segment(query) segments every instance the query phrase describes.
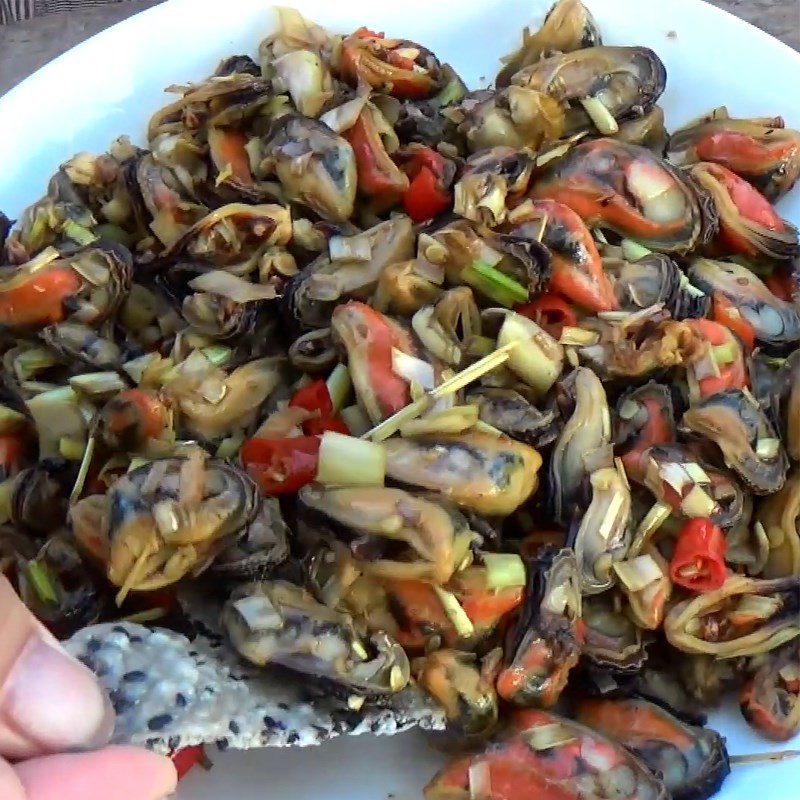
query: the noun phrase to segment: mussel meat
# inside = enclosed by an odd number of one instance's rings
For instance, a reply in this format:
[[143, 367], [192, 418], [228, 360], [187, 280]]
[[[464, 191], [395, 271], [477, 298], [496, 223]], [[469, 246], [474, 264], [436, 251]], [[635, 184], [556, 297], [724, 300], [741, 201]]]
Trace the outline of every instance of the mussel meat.
[[621, 610], [620, 598], [612, 593], [584, 597], [582, 619], [585, 625], [585, 640], [583, 646], [583, 654], [594, 664], [600, 667], [623, 673], [631, 673], [639, 671], [647, 658], [642, 629]]
[[512, 438], [537, 447], [543, 447], [553, 442], [559, 434], [555, 411], [552, 407], [542, 410], [534, 405], [519, 392], [511, 389], [480, 387], [468, 391], [467, 402], [478, 406], [480, 420], [496, 428]]
[[796, 469], [789, 476], [781, 490], [763, 500], [759, 505], [756, 517], [758, 522], [763, 528], [768, 545], [766, 559], [760, 574], [765, 578], [776, 578], [788, 576], [800, 576], [800, 470]]

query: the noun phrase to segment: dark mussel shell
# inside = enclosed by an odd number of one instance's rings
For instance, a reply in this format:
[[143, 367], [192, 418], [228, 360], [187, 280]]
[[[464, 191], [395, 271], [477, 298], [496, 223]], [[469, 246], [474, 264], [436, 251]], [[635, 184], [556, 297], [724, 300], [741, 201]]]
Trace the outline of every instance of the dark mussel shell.
[[536, 407], [517, 391], [510, 389], [480, 387], [469, 391], [466, 398], [468, 403], [477, 405], [479, 409], [479, 418], [512, 438], [537, 447], [543, 447], [553, 442], [558, 436], [558, 423], [555, 410], [551, 407], [542, 410]]
[[715, 730], [689, 725], [674, 717], [665, 709], [641, 699], [610, 699], [586, 698], [577, 702], [576, 711], [577, 720], [622, 744], [655, 774], [661, 777], [674, 800], [705, 800], [718, 791], [730, 771], [730, 766], [724, 740]]
[[716, 217], [710, 201], [683, 172], [656, 157], [647, 149], [606, 138], [583, 142], [547, 168], [532, 189], [532, 197], [551, 199], [571, 207], [589, 225], [611, 230], [623, 236], [639, 241], [651, 249], [667, 253], [686, 253], [711, 240], [717, 231]]
[[39, 336], [49, 349], [53, 351], [62, 359], [71, 364], [79, 363], [98, 370], [114, 370], [120, 368], [123, 360], [123, 351], [113, 339], [109, 338], [112, 332], [104, 329], [98, 330], [86, 324], [77, 322], [62, 322], [58, 324], [46, 327], [39, 332]]
[[734, 306], [744, 320], [752, 329], [756, 342], [773, 347], [783, 347], [800, 342], [800, 309], [795, 305], [775, 296], [752, 271], [736, 263], [701, 258], [693, 261], [688, 271], [689, 279], [713, 298], [719, 296]]
[[786, 359], [770, 357], [760, 349], [752, 352], [748, 361], [748, 367], [752, 392], [762, 409], [768, 416], [775, 429], [779, 431], [789, 457], [795, 461], [800, 460], [800, 351], [794, 351]]
[[10, 503], [12, 523], [22, 529], [42, 534], [47, 534], [63, 526], [66, 521], [68, 498], [73, 486], [77, 472], [77, 465], [58, 459], [47, 459], [18, 473], [12, 486]]
[[593, 664], [610, 670], [615, 673], [631, 673], [639, 671], [646, 660], [647, 656], [642, 630], [621, 611], [617, 609], [612, 593], [607, 592], [603, 594], [584, 598], [582, 619], [586, 627], [583, 653]]
[[549, 10], [539, 30], [532, 34], [527, 28], [523, 28], [523, 39], [521, 47], [515, 52], [502, 58], [504, 65], [495, 79], [495, 85], [499, 87], [507, 86], [518, 71], [537, 62], [543, 57], [555, 52], [568, 53], [596, 46], [601, 44], [601, 34], [590, 12], [580, 0], [559, 0]]
[[233, 646], [245, 659], [258, 666], [277, 664], [304, 674], [326, 679], [345, 686], [352, 691], [365, 694], [392, 694], [406, 687], [410, 678], [410, 665], [404, 650], [385, 634], [374, 634], [370, 640], [359, 638], [350, 617], [317, 602], [312, 595], [300, 587], [284, 581], [264, 581], [242, 585], [236, 588], [222, 611], [222, 624]]
[[23, 602], [58, 639], [66, 639], [78, 630], [97, 622], [104, 602], [94, 581], [73, 544], [64, 535], [54, 535], [48, 538], [31, 560], [20, 559], [17, 568], [18, 589]]
[[222, 60], [215, 71], [214, 76], [219, 77], [223, 77], [238, 73], [242, 73], [251, 75], [255, 77], [261, 77], [261, 69], [251, 57], [246, 55], [234, 55]]
[[571, 670], [577, 663], [581, 652], [579, 628], [581, 617], [581, 590], [577, 562], [571, 550], [546, 547], [528, 565], [528, 588], [524, 605], [508, 636], [504, 665], [498, 676], [497, 689], [501, 697], [518, 705], [550, 708], [555, 704], [566, 685]]
[[751, 491], [757, 494], [771, 494], [780, 490], [784, 483], [788, 467], [788, 459], [782, 443], [772, 425], [751, 395], [741, 390], [728, 390], [700, 400], [684, 413], [682, 427], [714, 442], [720, 449], [726, 465], [736, 472]]
[[332, 339], [331, 329], [327, 327], [309, 331], [297, 337], [290, 345], [288, 351], [288, 357], [292, 366], [302, 372], [313, 374], [323, 373], [327, 375], [339, 360], [339, 356]]
[[741, 712], [748, 723], [766, 737], [776, 741], [790, 741], [800, 730], [800, 638], [767, 655], [752, 677], [742, 687], [739, 698]]
[[619, 129], [618, 122], [640, 116], [654, 106], [666, 87], [666, 70], [656, 52], [644, 47], [622, 47], [596, 46], [569, 53], [553, 55], [527, 67], [514, 75], [512, 79], [513, 84], [546, 93], [559, 102], [567, 104], [565, 133], [569, 135], [582, 131], [598, 131], [605, 135], [616, 133]]

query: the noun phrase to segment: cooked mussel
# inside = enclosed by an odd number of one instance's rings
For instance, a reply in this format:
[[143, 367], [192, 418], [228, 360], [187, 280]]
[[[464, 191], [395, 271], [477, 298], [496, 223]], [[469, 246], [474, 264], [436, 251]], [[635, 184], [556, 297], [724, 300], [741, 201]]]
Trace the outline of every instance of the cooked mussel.
[[664, 631], [669, 642], [677, 649], [686, 653], [711, 655], [718, 659], [723, 659], [764, 654], [800, 636], [800, 577], [796, 576], [766, 580], [749, 578], [738, 575], [730, 575], [721, 588], [681, 602], [671, 608], [664, 622]]
[[717, 525], [723, 528], [729, 528], [741, 519], [745, 509], [745, 493], [729, 473], [710, 464], [685, 445], [669, 444], [652, 446], [643, 453], [644, 475], [635, 472], [631, 477], [647, 486], [657, 499], [671, 508], [673, 513], [692, 518], [708, 517]]
[[454, 189], [454, 209], [455, 213], [470, 220], [492, 226], [501, 224], [506, 218], [509, 206], [527, 190], [535, 164], [533, 156], [527, 151], [505, 146], [495, 146], [490, 149], [475, 153], [468, 158]]
[[747, 681], [741, 689], [739, 699], [741, 711], [745, 719], [764, 736], [776, 741], [789, 741], [800, 731], [800, 639], [768, 654], [751, 679]]
[[113, 243], [97, 243], [81, 249], [71, 255], [61, 256], [53, 249], [46, 250], [32, 261], [15, 268], [6, 270], [0, 283], [0, 325], [8, 329], [21, 332], [35, 330], [67, 320], [92, 325], [101, 323], [116, 311], [129, 291], [131, 283], [132, 261], [130, 253], [123, 246]]
[[392, 370], [392, 353], [394, 349], [413, 356], [417, 350], [410, 333], [398, 322], [381, 314], [364, 303], [352, 300], [336, 307], [331, 318], [331, 327], [335, 341], [341, 342], [347, 353], [348, 367], [358, 401], [372, 422], [376, 424], [400, 410], [410, 402], [409, 383]]
[[601, 35], [590, 12], [580, 0], [559, 0], [549, 10], [539, 30], [532, 34], [527, 27], [523, 29], [522, 45], [519, 50], [501, 59], [505, 63], [495, 79], [495, 83], [499, 88], [508, 85], [515, 74], [523, 68], [536, 63], [543, 57], [553, 52], [569, 53], [601, 44]]
[[541, 456], [531, 447], [511, 439], [477, 431], [470, 431], [455, 435], [431, 435], [412, 438], [392, 438], [384, 442], [387, 476], [402, 483], [420, 487], [440, 493], [450, 501], [488, 516], [510, 514], [534, 492], [538, 482], [537, 472], [542, 463]]
[[736, 253], [750, 258], [790, 259], [800, 254], [800, 243], [797, 230], [790, 224], [781, 219], [768, 200], [742, 178], [721, 165], [708, 162], [701, 162], [689, 168], [689, 173], [713, 200], [719, 219], [719, 234], [717, 242], [726, 253]]
[[536, 447], [543, 447], [553, 442], [559, 433], [554, 408], [539, 409], [517, 391], [510, 389], [479, 387], [470, 390], [467, 395], [467, 402], [478, 406], [480, 420], [503, 432], [508, 436]]
[[665, 127], [665, 119], [663, 109], [657, 105], [641, 117], [628, 120], [621, 124], [615, 138], [626, 143], [645, 147], [653, 152], [659, 158], [663, 157], [669, 140], [669, 135]]
[[598, 666], [617, 672], [625, 673], [638, 671], [646, 660], [647, 656], [641, 628], [622, 611], [619, 598], [612, 593], [606, 593], [584, 598], [582, 617], [585, 627], [585, 639], [583, 645], [583, 653], [590, 661]]
[[223, 461], [212, 459], [206, 461], [196, 453], [186, 459], [173, 458], [157, 460], [132, 470], [118, 480], [105, 495], [91, 495], [75, 504], [69, 513], [75, 538], [85, 550], [102, 562], [110, 582], [121, 589], [119, 601], [130, 591], [150, 591], [173, 584], [188, 574], [203, 572], [215, 555], [238, 540], [257, 531], [258, 535], [272, 535], [271, 549], [262, 537], [264, 553], [269, 552], [273, 565], [282, 562], [289, 553], [284, 526], [273, 525], [274, 516], [261, 498], [256, 484], [240, 469]]
[[665, 386], [652, 381], [643, 386], [630, 388], [618, 398], [614, 420], [614, 434], [613, 439], [628, 478], [639, 483], [643, 482], [647, 465], [645, 454], [651, 446], [674, 443], [676, 434], [671, 391]]
[[747, 386], [744, 346], [738, 337], [728, 328], [720, 323], [705, 319], [688, 320], [689, 325], [704, 338], [707, 344], [707, 353], [699, 359], [687, 365], [686, 374], [690, 403], [694, 403], [728, 389]]
[[755, 494], [771, 494], [780, 490], [784, 483], [788, 466], [788, 460], [785, 450], [772, 425], [751, 395], [741, 390], [727, 390], [701, 400], [684, 413], [682, 423], [689, 431], [711, 440], [719, 447], [726, 465], [736, 472]]
[[300, 371], [311, 374], [328, 373], [339, 360], [338, 354], [334, 346], [330, 328], [320, 328], [301, 335], [293, 341], [288, 350], [288, 357], [292, 366]]
[[716, 731], [684, 723], [659, 706], [640, 699], [609, 699], [585, 698], [576, 703], [576, 717], [578, 721], [620, 743], [647, 766], [652, 773], [660, 776], [674, 800], [704, 800], [717, 792], [730, 771], [730, 766], [724, 740]]
[[564, 131], [564, 112], [559, 102], [544, 92], [519, 86], [508, 86], [497, 91], [483, 90], [467, 96], [458, 107], [464, 118], [459, 125], [459, 131], [465, 135], [470, 151], [475, 152], [498, 146], [537, 150], [545, 143], [559, 139]]
[[760, 574], [766, 578], [776, 578], [788, 576], [800, 576], [800, 470], [795, 469], [789, 476], [781, 490], [763, 500], [759, 505], [756, 517], [758, 522], [763, 528], [768, 545], [766, 559]]
[[65, 524], [68, 498], [77, 473], [70, 463], [59, 459], [42, 459], [35, 465], [22, 470], [15, 477], [10, 490], [10, 520], [18, 528], [44, 534], [57, 530]]
[[492, 800], [520, 800], [531, 797], [552, 797], [561, 800], [598, 800], [611, 797], [620, 800], [666, 800], [670, 796], [662, 781], [652, 775], [641, 762], [612, 740], [575, 721], [538, 709], [517, 710], [510, 727], [480, 752], [459, 757], [441, 770], [425, 788], [425, 800], [465, 800], [477, 796]]
[[619, 122], [646, 113], [658, 100], [666, 87], [666, 69], [656, 53], [646, 47], [621, 47], [595, 46], [568, 53], [552, 55], [517, 72], [511, 79], [513, 84], [545, 93], [566, 106], [565, 131], [567, 135], [588, 130], [596, 130], [603, 135], [616, 134], [619, 129]]
[[288, 317], [303, 330], [328, 327], [335, 306], [350, 298], [368, 300], [374, 292], [385, 270], [392, 265], [407, 261], [413, 256], [414, 238], [411, 219], [405, 216], [397, 216], [353, 237], [338, 237], [343, 251], [340, 255], [332, 242], [329, 253], [321, 255], [291, 279], [284, 293], [284, 305]]
[[468, 736], [480, 736], [488, 734], [496, 726], [498, 715], [497, 697], [494, 687], [490, 670], [495, 659], [488, 656], [484, 665], [479, 664], [475, 655], [450, 649], [442, 649], [429, 654], [412, 664], [417, 682], [435, 698], [444, 709], [449, 724], [454, 726]]
[[577, 664], [581, 651], [579, 627], [582, 613], [579, 567], [572, 551], [546, 547], [528, 565], [528, 589], [523, 607], [509, 634], [504, 665], [497, 678], [497, 690], [501, 697], [518, 705], [550, 708], [554, 705], [566, 685], [571, 669]]
[[384, 633], [375, 633], [368, 640], [359, 636], [350, 617], [317, 602], [310, 593], [300, 587], [284, 581], [268, 581], [245, 584], [235, 589], [222, 611], [222, 624], [235, 649], [246, 659], [257, 666], [280, 665], [303, 674], [330, 680], [354, 692], [365, 694], [393, 694], [406, 687], [410, 678], [410, 665], [404, 650]]
[[642, 243], [651, 249], [667, 253], [686, 253], [709, 241], [716, 232], [716, 223], [710, 203], [678, 169], [662, 161], [644, 148], [608, 139], [598, 139], [579, 144], [566, 155], [549, 166], [532, 188], [532, 196], [541, 199], [549, 198], [569, 206], [580, 215], [587, 224], [611, 230]]
[[50, 325], [39, 331], [39, 336], [50, 350], [54, 351], [59, 357], [70, 363], [81, 363], [99, 370], [108, 370], [120, 368], [123, 359], [122, 350], [115, 341], [93, 327], [84, 323], [74, 322], [62, 322], [55, 325]]
[[[756, 342], [773, 347], [782, 347], [800, 341], [800, 311], [797, 306], [774, 295], [752, 271], [736, 263], [702, 258], [693, 261], [688, 271], [689, 278], [701, 289], [711, 296], [715, 306], [719, 308], [722, 316], [743, 320], [744, 327], [749, 330]], [[727, 310], [732, 306], [736, 313]]]
[[460, 286], [441, 293], [436, 299], [435, 304], [422, 306], [412, 317], [412, 328], [428, 352], [434, 357], [452, 365], [461, 364], [474, 340], [481, 336], [482, 328], [482, 319], [472, 291], [468, 286]]
[[288, 199], [310, 208], [325, 219], [343, 222], [349, 219], [353, 212], [357, 185], [356, 161], [351, 145], [322, 122], [297, 115], [290, 114], [280, 118], [270, 133], [266, 151], [274, 166], [275, 172]]
[[169, 409], [163, 398], [155, 390], [134, 389], [122, 391], [110, 399], [100, 411], [96, 424], [96, 431], [101, 440], [113, 450], [136, 451], [149, 440], [159, 438], [169, 424]]
[[578, 214], [565, 204], [546, 199], [526, 202], [515, 211], [513, 221], [505, 226], [508, 231], [519, 238], [540, 241], [550, 250], [552, 272], [548, 289], [558, 292], [589, 311], [597, 312], [616, 310], [619, 306], [614, 288], [605, 270], [592, 235]]
[[782, 117], [755, 119], [738, 119], [730, 117], [724, 106], [672, 133], [668, 146], [668, 159], [680, 167], [701, 161], [720, 164], [749, 182], [770, 201], [775, 202], [792, 188], [800, 174], [800, 132], [785, 128]]
[[[400, 489], [371, 487], [357, 488], [326, 488], [312, 483], [299, 491], [299, 500], [306, 508], [316, 511], [344, 527], [349, 538], [355, 537], [351, 546], [363, 570], [372, 574], [389, 578], [447, 581], [464, 558], [456, 540], [462, 534], [472, 537], [464, 518], [442, 504]], [[376, 544], [395, 544], [396, 557], [382, 551], [370, 552], [371, 539], [377, 539]], [[368, 537], [364, 542], [357, 537]]]
[[610, 465], [612, 457], [610, 445], [611, 430], [610, 417], [605, 392], [599, 379], [591, 370], [579, 367], [561, 383], [562, 389], [567, 395], [572, 406], [572, 411], [556, 443], [552, 453], [549, 478], [553, 499], [553, 507], [556, 520], [565, 525], [570, 521], [579, 505], [579, 499], [582, 487], [589, 474], [599, 466]]
[[[251, 205], [232, 203], [216, 209], [198, 221], [165, 252], [164, 258], [171, 262], [177, 259], [186, 259], [240, 276], [248, 274], [258, 269], [260, 259], [271, 246], [288, 244], [292, 234], [291, 219], [289, 210], [277, 204]], [[203, 291], [199, 285], [196, 291]]]

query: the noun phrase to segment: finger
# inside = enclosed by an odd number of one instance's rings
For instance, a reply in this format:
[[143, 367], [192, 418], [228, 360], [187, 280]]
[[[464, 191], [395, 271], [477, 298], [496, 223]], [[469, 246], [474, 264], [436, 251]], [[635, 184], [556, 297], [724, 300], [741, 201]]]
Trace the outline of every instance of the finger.
[[[57, 755], [36, 758], [16, 765], [14, 769], [25, 792], [19, 797], [23, 800], [162, 800], [174, 791], [177, 783], [175, 768], [169, 759], [139, 748], [129, 747], [109, 747], [92, 753]], [[9, 796], [14, 800], [19, 800], [13, 795]], [[6, 795], [0, 795], [5, 800]]]
[[0, 754], [13, 759], [80, 749], [93, 749], [108, 742], [113, 729], [114, 713], [110, 703], [91, 672], [63, 650], [54, 638], [40, 625], [15, 594], [9, 582], [0, 575], [0, 705]]

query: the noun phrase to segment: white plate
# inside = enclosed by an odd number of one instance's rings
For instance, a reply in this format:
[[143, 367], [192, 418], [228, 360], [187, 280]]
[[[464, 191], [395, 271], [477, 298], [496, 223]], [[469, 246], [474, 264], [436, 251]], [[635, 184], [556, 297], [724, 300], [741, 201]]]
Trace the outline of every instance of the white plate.
[[[164, 86], [206, 76], [224, 55], [253, 52], [274, 21], [263, 0], [171, 0], [103, 32], [41, 69], [0, 100], [0, 154], [0, 209], [13, 216], [39, 197], [57, 165], [78, 150], [101, 151], [121, 132], [140, 140], [149, 114], [165, 102]], [[587, 0], [608, 44], [644, 44], [656, 50], [668, 68], [668, 89], [662, 100], [670, 129], [716, 105], [727, 104], [734, 116], [784, 115], [788, 125], [800, 129], [800, 55], [740, 20], [695, 0]], [[418, 800], [422, 788], [443, 760], [428, 749], [419, 733], [384, 739], [362, 737], [335, 741], [318, 749], [212, 754], [216, 767], [209, 775], [195, 772], [181, 785], [180, 800], [284, 800]], [[473, 88], [496, 73], [497, 58], [516, 46], [522, 25], [539, 23], [551, 0], [286, 0], [320, 23], [343, 33], [362, 25], [419, 41], [450, 62]], [[722, 800], [796, 800], [800, 794], [800, 759], [779, 763], [735, 768], [718, 797]], [[732, 704], [711, 720], [727, 737], [731, 754], [781, 749], [754, 736]], [[800, 224], [800, 189], [779, 206], [786, 217]]]

